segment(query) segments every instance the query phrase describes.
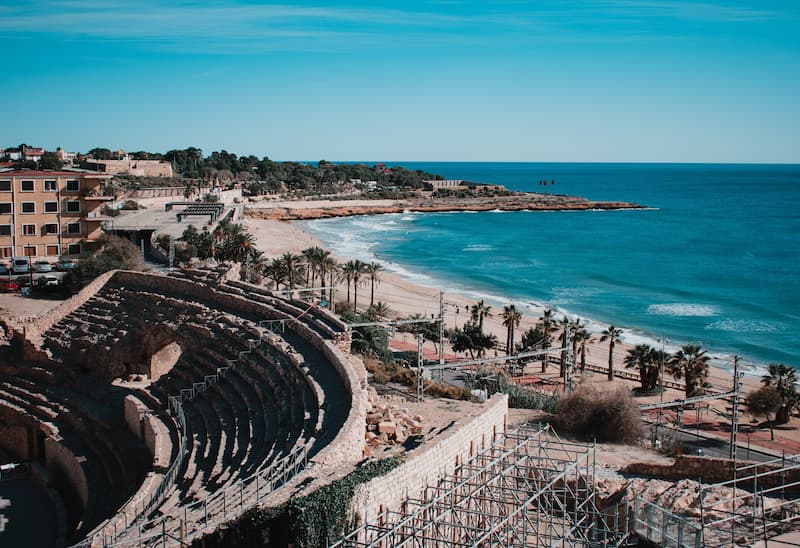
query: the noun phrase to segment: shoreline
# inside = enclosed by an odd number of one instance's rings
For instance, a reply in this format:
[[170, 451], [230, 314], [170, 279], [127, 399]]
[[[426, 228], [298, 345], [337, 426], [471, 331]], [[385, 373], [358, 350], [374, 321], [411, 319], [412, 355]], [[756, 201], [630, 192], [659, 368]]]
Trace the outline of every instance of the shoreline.
[[[380, 281], [375, 287], [375, 301], [385, 302], [392, 311], [391, 317], [408, 316], [415, 313], [426, 316], [439, 315], [439, 289], [406, 279], [402, 274], [388, 269], [380, 273]], [[303, 229], [302, 223], [263, 219], [245, 216], [244, 221], [246, 227], [256, 238], [257, 246], [268, 256], [277, 256], [288, 251], [298, 253], [304, 249], [316, 245], [327, 249], [339, 259], [344, 259]], [[447, 328], [463, 325], [469, 316], [468, 308], [481, 298], [491, 306], [494, 316], [485, 320], [485, 331], [495, 334], [500, 345], [505, 345], [506, 331], [499, 316], [504, 305], [515, 301], [498, 296], [485, 296], [465, 288], [445, 293], [445, 324]], [[617, 377], [610, 383], [604, 373], [592, 372], [588, 370], [579, 377], [578, 383], [592, 386], [601, 390], [608, 390], [624, 387], [631, 389], [639, 386], [639, 381]], [[724, 393], [733, 388], [732, 370], [713, 362], [709, 364], [708, 381], [713, 389]], [[607, 368], [608, 356], [608, 343], [600, 343], [597, 336], [589, 346], [586, 363]], [[539, 315], [526, 302], [517, 308], [524, 314], [516, 333], [515, 342], [519, 342], [524, 331], [537, 323]], [[702, 409], [702, 422], [719, 420], [718, 414], [727, 412], [728, 401], [715, 399]], [[796, 418], [776, 431], [776, 439], [783, 439], [800, 447], [800, 435]], [[637, 344], [624, 341], [614, 348], [614, 371], [636, 372], [625, 368], [623, 361], [627, 351]], [[751, 374], [741, 379], [741, 392], [743, 396], [761, 386], [760, 376]], [[398, 332], [392, 341], [397, 348], [417, 346], [412, 334]], [[359, 310], [366, 309], [370, 301], [370, 286], [367, 282], [358, 292]], [[537, 363], [532, 374], [548, 382], [559, 378], [558, 368], [549, 367], [547, 373], [541, 374]], [[678, 400], [685, 397], [683, 389], [665, 388], [662, 401]], [[658, 403], [661, 398], [658, 394], [634, 398], [638, 404]], [[337, 301], [344, 300], [347, 290], [345, 284], [340, 282], [337, 286]], [[769, 438], [769, 428], [758, 428], [752, 435], [754, 440], [763, 435]], [[427, 341], [423, 351], [426, 356], [434, 355], [434, 344]], [[743, 405], [741, 425], [748, 425], [749, 415]], [[601, 326], [605, 324], [580, 317], [590, 325]], [[486, 357], [504, 353], [490, 350]], [[452, 349], [446, 348], [446, 355], [453, 355]], [[665, 374], [665, 380], [674, 380], [671, 375]], [[556, 320], [560, 320], [561, 314], [556, 314]]]
[[[388, 267], [380, 275], [380, 281], [375, 288], [375, 300], [386, 302], [394, 313], [401, 315], [438, 313], [438, 292], [443, 286], [427, 274], [396, 270], [393, 264], [377, 260]], [[313, 220], [287, 221], [246, 217], [246, 226], [256, 237], [258, 247], [268, 255], [275, 256], [287, 251], [297, 253], [308, 247], [317, 246], [327, 249], [341, 261], [359, 257], [341, 256], [302, 227], [303, 222]], [[446, 310], [446, 326], [450, 328], [457, 323], [460, 327], [467, 318], [466, 308], [481, 299], [492, 307], [494, 313], [500, 312], [504, 304], [515, 303], [523, 315], [515, 340], [519, 342], [522, 332], [535, 325], [541, 312], [548, 305], [529, 300], [517, 300], [464, 287], [451, 287], [445, 288], [445, 297], [449, 305], [461, 307], [458, 313]], [[650, 338], [646, 333], [634, 327], [624, 327], [623, 342], [614, 346], [615, 370], [624, 369], [623, 360], [628, 350], [643, 342], [625, 340], [626, 335], [637, 339]], [[598, 338], [606, 323], [552, 306], [557, 321], [565, 314], [572, 318], [579, 318], [586, 323], [588, 330]], [[723, 386], [714, 386], [721, 389], [732, 385], [732, 370], [719, 362], [725, 359], [709, 348], [705, 348], [711, 358], [709, 378], [716, 377], [712, 372], [717, 370], [730, 380]], [[587, 356], [587, 362], [603, 365], [607, 363], [608, 355], [607, 344], [594, 341]], [[497, 316], [487, 319], [487, 330], [497, 335], [501, 345], [505, 340], [505, 330]], [[359, 309], [365, 309], [369, 299], [370, 288], [367, 284], [359, 290]], [[760, 379], [761, 371], [749, 373], [745, 371], [746, 377], [755, 381]], [[337, 292], [341, 295], [346, 294], [346, 287], [340, 281], [337, 285]], [[412, 276], [430, 278], [430, 285], [417, 279], [408, 279]], [[673, 351], [680, 348], [673, 343], [665, 346], [666, 351]], [[265, 226], [269, 227], [267, 236], [256, 234]]]
[[650, 208], [635, 203], [616, 201], [593, 201], [584, 198], [564, 195], [527, 193], [518, 195], [478, 198], [421, 198], [390, 200], [353, 199], [349, 200], [269, 201], [251, 202], [246, 205], [249, 217], [261, 219], [286, 221], [309, 220], [354, 216], [413, 212], [425, 213], [448, 212], [526, 211], [579, 211], [602, 210], [641, 210]]

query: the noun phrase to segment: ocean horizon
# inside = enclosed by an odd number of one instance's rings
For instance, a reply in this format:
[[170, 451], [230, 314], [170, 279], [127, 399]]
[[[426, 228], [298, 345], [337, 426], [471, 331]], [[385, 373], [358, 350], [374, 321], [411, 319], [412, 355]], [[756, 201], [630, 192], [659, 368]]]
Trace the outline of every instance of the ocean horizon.
[[699, 343], [715, 356], [715, 364], [725, 368], [737, 353], [755, 374], [768, 363], [779, 362], [798, 367], [800, 318], [800, 166], [793, 164], [730, 164], [383, 162], [460, 179], [504, 185], [511, 190], [541, 192], [540, 180], [556, 181], [546, 191], [598, 200], [631, 201], [649, 208], [643, 210], [542, 212], [410, 213], [304, 221], [303, 226], [338, 255], [378, 262], [410, 281], [502, 304], [513, 302], [533, 316], [549, 304], [560, 313], [587, 319], [595, 332], [612, 323], [625, 329], [626, 342], [658, 344], [657, 339], [666, 338], [670, 349], [686, 343]]

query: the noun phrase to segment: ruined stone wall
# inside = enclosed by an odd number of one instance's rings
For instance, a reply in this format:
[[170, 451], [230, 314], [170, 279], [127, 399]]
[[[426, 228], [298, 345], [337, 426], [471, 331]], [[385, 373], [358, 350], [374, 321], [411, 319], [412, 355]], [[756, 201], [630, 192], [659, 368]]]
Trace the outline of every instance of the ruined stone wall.
[[133, 435], [138, 439], [142, 439], [141, 417], [147, 410], [146, 406], [135, 396], [131, 394], [125, 396], [123, 406], [125, 422]]
[[456, 426], [442, 439], [437, 439], [410, 454], [405, 462], [387, 474], [374, 479], [359, 487], [353, 500], [351, 510], [363, 523], [382, 509], [399, 510], [402, 501], [408, 497], [419, 497], [426, 486], [433, 484], [445, 474], [453, 472], [456, 466], [478, 451], [492, 442], [494, 435], [505, 431], [508, 408], [508, 396], [504, 394], [496, 394], [486, 402], [484, 411], [467, 422]]
[[[667, 465], [644, 463], [633, 463], [624, 468], [622, 472], [628, 474], [671, 480], [678, 480], [687, 479], [700, 480], [704, 483], [717, 483], [734, 480], [735, 468], [733, 461], [726, 459], [681, 455], [676, 457], [673, 464]], [[785, 483], [800, 482], [800, 470], [793, 469], [780, 474], [775, 474], [758, 478], [758, 487], [773, 487]], [[758, 469], [760, 474], [770, 469], [762, 466]], [[752, 474], [754, 470], [750, 470], [745, 474]], [[738, 473], [739, 480], [744, 473]], [[772, 467], [771, 470], [778, 470], [778, 467]], [[742, 467], [742, 461], [737, 464]]]
[[114, 275], [114, 271], [101, 274], [78, 293], [52, 310], [48, 311], [21, 325], [23, 337], [31, 344], [23, 344], [23, 360], [35, 359], [37, 350], [43, 342], [42, 335], [54, 325], [76, 310], [94, 296]]
[[10, 424], [0, 423], [0, 448], [13, 459], [21, 462], [30, 460], [36, 457], [31, 453], [30, 441], [30, 427], [22, 424]]
[[[89, 498], [89, 494], [87, 480], [80, 461], [69, 449], [58, 441], [48, 436], [45, 440], [46, 467], [51, 476], [56, 480], [56, 484], [63, 483], [68, 485], [67, 489], [58, 489], [63, 494], [76, 494], [81, 506], [81, 513], [86, 509]], [[66, 503], [71, 504], [72, 500]]]

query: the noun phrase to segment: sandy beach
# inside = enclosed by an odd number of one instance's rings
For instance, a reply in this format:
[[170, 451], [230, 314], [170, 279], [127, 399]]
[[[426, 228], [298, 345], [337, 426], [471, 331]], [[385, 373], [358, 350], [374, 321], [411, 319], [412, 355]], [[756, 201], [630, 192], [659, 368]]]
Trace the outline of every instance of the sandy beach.
[[[404, 317], [419, 313], [428, 317], [439, 314], [439, 290], [411, 283], [390, 271], [380, 272], [380, 281], [376, 284], [374, 300], [388, 304], [392, 317]], [[242, 222], [256, 239], [257, 247], [271, 258], [288, 251], [297, 253], [311, 246], [325, 247], [295, 223], [252, 217], [248, 212]], [[701, 430], [724, 438], [729, 423], [718, 414], [730, 412], [727, 401], [715, 400], [709, 404], [703, 403], [698, 410], [684, 412], [683, 424], [694, 426], [699, 418]], [[754, 447], [758, 445], [775, 450], [780, 447], [792, 454], [800, 452], [800, 419], [793, 418], [791, 422], [775, 429], [776, 443], [769, 442], [769, 428], [758, 429], [748, 436]], [[469, 308], [476, 301], [458, 293], [446, 293], [445, 322], [447, 328], [463, 325], [469, 317]], [[608, 381], [606, 374], [586, 371], [582, 376], [579, 372], [575, 379], [577, 383], [590, 384], [601, 389], [613, 389], [619, 386], [633, 388], [640, 385], [637, 381], [617, 378], [612, 382]], [[502, 306], [510, 303], [490, 303], [493, 316], [485, 319], [483, 329], [496, 335], [500, 344], [505, 346], [506, 330], [500, 317]], [[722, 393], [733, 389], [733, 376], [729, 370], [710, 366], [708, 381], [712, 388]], [[596, 341], [589, 346], [586, 363], [607, 368], [608, 356], [608, 344]], [[542, 380], [543, 384], [551, 387], [558, 382], [559, 368], [551, 367], [542, 375], [540, 362], [526, 366], [525, 374]], [[416, 350], [416, 341], [411, 334], [398, 333], [391, 343], [392, 347], [399, 349]], [[636, 372], [624, 368], [624, 359], [631, 344], [617, 344], [614, 351], [614, 365], [616, 371]], [[522, 333], [537, 323], [538, 315], [523, 315], [515, 340], [519, 342]], [[370, 286], [368, 282], [359, 288], [358, 297], [359, 310], [364, 310], [370, 304]], [[743, 432], [762, 421], [754, 421], [742, 405], [740, 411], [740, 428]], [[743, 376], [742, 395], [761, 385], [759, 377]], [[664, 392], [663, 400], [668, 401], [685, 397], [683, 391], [670, 388]], [[427, 358], [435, 358], [438, 354], [432, 343], [426, 343], [424, 353]], [[660, 396], [636, 397], [637, 403], [658, 403]], [[337, 288], [337, 301], [345, 300], [346, 285], [341, 282]], [[448, 361], [456, 359], [451, 349], [445, 348]], [[487, 356], [504, 355], [501, 351], [491, 350]], [[457, 359], [468, 359], [467, 355], [460, 355]], [[665, 380], [675, 380], [667, 373]]]

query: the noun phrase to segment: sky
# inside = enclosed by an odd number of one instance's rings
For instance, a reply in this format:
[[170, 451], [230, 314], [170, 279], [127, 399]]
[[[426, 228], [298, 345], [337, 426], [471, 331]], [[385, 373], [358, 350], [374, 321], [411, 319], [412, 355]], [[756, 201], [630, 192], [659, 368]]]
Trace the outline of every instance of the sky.
[[0, 3], [0, 39], [6, 56], [0, 81], [0, 147], [23, 143], [80, 152], [98, 146], [115, 149], [161, 151], [192, 146], [282, 160], [329, 160], [800, 163], [800, 3], [796, 0], [594, 0], [492, 1], [424, 0], [316, 3], [303, 1], [280, 4], [229, 0], [172, 2], [96, 0], [21, 0]]

